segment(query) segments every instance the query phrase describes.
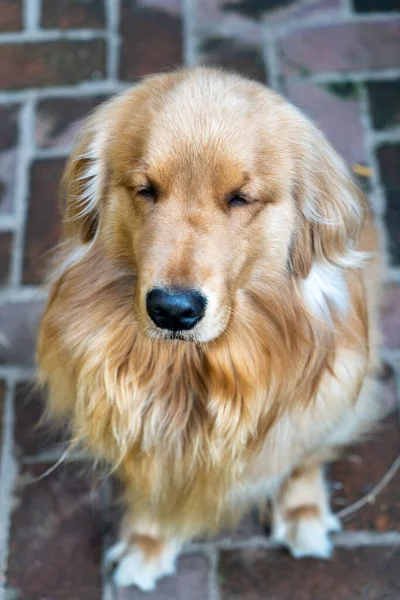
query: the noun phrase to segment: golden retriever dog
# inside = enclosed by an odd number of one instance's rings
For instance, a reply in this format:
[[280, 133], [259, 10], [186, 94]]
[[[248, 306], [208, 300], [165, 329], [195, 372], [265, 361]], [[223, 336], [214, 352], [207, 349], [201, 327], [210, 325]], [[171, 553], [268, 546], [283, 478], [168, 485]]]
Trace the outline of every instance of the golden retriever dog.
[[72, 440], [115, 471], [125, 490], [126, 509], [119, 542], [111, 549], [108, 559], [115, 562], [114, 578], [117, 585], [152, 589], [160, 577], [173, 572], [175, 560], [184, 542], [235, 523], [250, 506], [270, 503], [272, 536], [295, 556], [330, 557], [333, 548], [329, 534], [340, 526], [330, 509], [322, 465], [336, 456], [339, 449], [367, 430], [377, 417], [376, 384], [380, 266], [377, 237], [362, 196], [345, 165], [318, 129], [294, 107], [265, 86], [218, 70], [196, 68], [154, 76], [102, 105], [88, 120], [66, 168], [63, 184], [63, 238], [40, 331], [38, 350], [40, 381], [47, 390], [49, 413], [70, 427]]

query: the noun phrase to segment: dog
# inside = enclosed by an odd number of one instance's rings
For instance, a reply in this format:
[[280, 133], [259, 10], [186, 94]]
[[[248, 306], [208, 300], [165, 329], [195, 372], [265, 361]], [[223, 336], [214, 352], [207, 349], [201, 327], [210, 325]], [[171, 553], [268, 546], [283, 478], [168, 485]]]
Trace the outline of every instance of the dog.
[[272, 537], [296, 556], [327, 558], [333, 553], [330, 533], [339, 529], [339, 520], [331, 511], [322, 468], [346, 446], [371, 428], [379, 416], [375, 373], [378, 368], [378, 313], [381, 292], [382, 262], [378, 239], [368, 206], [344, 163], [315, 125], [278, 94], [258, 83], [218, 70], [200, 67], [152, 76], [99, 107], [88, 119], [66, 167], [62, 183], [63, 237], [52, 276], [48, 302], [41, 322], [38, 344], [39, 383], [47, 390], [49, 415], [70, 427], [72, 441], [115, 471], [125, 491], [126, 510], [118, 543], [110, 550], [109, 559], [116, 564], [113, 577], [117, 585], [152, 590], [160, 577], [173, 572], [176, 558], [185, 541], [234, 525], [249, 507], [270, 502]]

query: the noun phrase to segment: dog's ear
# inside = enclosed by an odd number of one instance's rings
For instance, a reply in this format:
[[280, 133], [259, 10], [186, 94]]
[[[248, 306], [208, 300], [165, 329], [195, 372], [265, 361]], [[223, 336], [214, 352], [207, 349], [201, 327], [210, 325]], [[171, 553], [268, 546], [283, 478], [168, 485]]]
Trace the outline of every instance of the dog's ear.
[[93, 239], [97, 230], [100, 216], [100, 206], [106, 191], [107, 183], [107, 168], [106, 147], [107, 135], [102, 117], [106, 105], [102, 105], [86, 122], [71, 155], [68, 160], [61, 183], [61, 199], [63, 219], [63, 228], [66, 238], [76, 237], [82, 243], [87, 243]]
[[295, 274], [302, 278], [307, 278], [314, 264], [324, 265], [328, 264], [340, 267], [354, 267], [360, 264], [360, 254], [356, 249], [359, 237], [364, 221], [366, 209], [365, 201], [344, 162], [333, 149], [323, 135], [314, 125], [304, 119], [301, 143], [296, 143], [293, 192], [298, 212], [298, 223], [292, 244], [290, 260], [290, 265]]

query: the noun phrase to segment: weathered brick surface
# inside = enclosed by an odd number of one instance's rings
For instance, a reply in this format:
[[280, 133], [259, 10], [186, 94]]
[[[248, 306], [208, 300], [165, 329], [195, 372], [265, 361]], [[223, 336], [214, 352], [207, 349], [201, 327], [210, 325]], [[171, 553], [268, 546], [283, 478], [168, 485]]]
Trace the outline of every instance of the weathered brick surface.
[[328, 25], [298, 31], [284, 38], [281, 44], [282, 59], [286, 74], [299, 76], [310, 73], [319, 73], [333, 71], [344, 72], [368, 69], [377, 70], [400, 66], [400, 18], [383, 22], [372, 23], [368, 22]]
[[57, 3], [52, 0], [42, 0], [42, 6], [41, 23], [44, 28], [59, 28], [63, 29], [72, 28], [103, 28], [105, 25], [105, 9], [103, 0], [57, 0]]
[[26, 238], [24, 259], [23, 282], [32, 284], [41, 282], [51, 259], [50, 252], [59, 241], [60, 229], [60, 212], [58, 200], [59, 185], [65, 163], [65, 159], [53, 159], [51, 160], [39, 160], [34, 163], [31, 170], [30, 192], [28, 214], [26, 229]]
[[372, 548], [337, 549], [333, 561], [318, 561], [310, 559], [294, 560], [282, 552], [264, 550], [260, 548], [248, 548], [222, 552], [218, 570], [221, 583], [221, 600], [397, 600], [400, 594], [400, 580], [397, 575], [400, 565], [400, 549], [396, 547]]
[[12, 245], [12, 241], [13, 237], [11, 233], [4, 232], [6, 233], [0, 233], [0, 287], [7, 285], [10, 272], [11, 264]]
[[8, 32], [20, 30], [22, 27], [22, 14], [23, 0], [0, 0], [0, 32]]
[[[212, 600], [213, 578], [220, 587], [220, 600], [399, 600], [399, 545], [338, 549], [331, 563], [307, 560], [295, 561], [284, 552], [261, 549], [257, 544], [267, 531], [256, 510], [245, 517], [234, 532], [223, 532], [217, 537], [218, 548], [233, 540], [236, 550], [216, 550], [219, 566], [217, 574], [206, 553], [186, 554], [179, 560], [177, 575], [162, 580], [155, 591], [145, 595], [134, 588], [103, 593], [101, 577], [101, 552], [104, 536], [115, 539], [123, 505], [111, 499], [104, 514], [100, 509], [100, 495], [89, 465], [66, 463], [40, 481], [32, 482], [52, 464], [47, 462], [65, 448], [63, 433], [36, 426], [42, 414], [42, 394], [25, 381], [33, 370], [36, 332], [43, 302], [33, 289], [41, 284], [61, 229], [57, 190], [65, 161], [85, 116], [110, 95], [147, 74], [171, 69], [188, 61], [222, 67], [274, 85], [314, 120], [351, 165], [358, 163], [379, 169], [374, 178], [363, 177], [362, 186], [373, 195], [376, 180], [381, 183], [387, 205], [382, 219], [387, 231], [393, 275], [398, 282], [400, 259], [400, 102], [400, 16], [398, 3], [390, 0], [107, 0], [0, 0], [0, 93], [0, 449], [5, 388], [15, 383], [12, 450], [19, 470], [11, 521], [6, 598], [10, 600], [91, 600], [111, 597], [117, 600]], [[398, 451], [400, 436], [394, 414], [365, 443], [351, 448], [330, 471], [333, 486], [332, 507], [337, 512], [370, 491], [385, 473]], [[400, 532], [400, 483], [398, 473], [373, 502], [345, 520], [346, 536], [361, 530], [367, 533]], [[393, 282], [387, 290], [383, 324], [383, 342], [392, 364], [399, 366], [400, 332], [400, 285]], [[381, 385], [380, 398], [384, 412], [396, 410], [396, 372]], [[7, 289], [21, 270], [20, 286]], [[6, 454], [1, 466], [11, 463]], [[0, 574], [0, 597], [3, 578]]]
[[104, 78], [105, 68], [105, 48], [103, 40], [95, 40], [91, 41], [66, 41], [0, 45], [0, 88], [5, 89], [19, 89], [29, 87], [39, 87], [57, 85], [71, 85], [83, 81], [98, 80]]
[[183, 61], [183, 27], [181, 15], [165, 8], [162, 2], [149, 5], [139, 0], [122, 0], [121, 13], [121, 27], [122, 43], [120, 69], [120, 76], [122, 80], [134, 81], [141, 77], [155, 72], [167, 70], [182, 65]]
[[107, 96], [88, 96], [90, 97], [72, 98], [52, 98], [43, 100], [39, 103], [36, 116], [35, 136], [38, 147], [46, 148], [55, 147], [59, 148], [68, 147], [72, 145], [76, 136], [81, 128], [83, 119], [89, 115], [100, 103], [106, 100]]
[[19, 475], [15, 492], [15, 507], [12, 515], [10, 551], [8, 565], [8, 582], [9, 596], [25, 600], [42, 600], [46, 598], [53, 600], [99, 600], [101, 593], [100, 566], [103, 529], [98, 482], [93, 481], [86, 468], [80, 464], [62, 465], [51, 475], [39, 481], [33, 481], [48, 469], [49, 464], [38, 464], [24, 467]]

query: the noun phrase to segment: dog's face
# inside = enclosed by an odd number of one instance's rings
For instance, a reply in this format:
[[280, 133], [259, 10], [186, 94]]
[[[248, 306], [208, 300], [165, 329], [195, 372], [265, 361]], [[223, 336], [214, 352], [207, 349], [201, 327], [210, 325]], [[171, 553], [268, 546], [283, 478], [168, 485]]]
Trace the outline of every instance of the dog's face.
[[362, 208], [342, 163], [314, 127], [282, 99], [260, 85], [232, 76], [206, 70], [198, 70], [153, 78], [104, 106], [92, 117], [66, 172], [67, 197], [65, 231], [82, 246], [98, 245], [110, 263], [132, 269], [136, 275], [136, 288], [132, 293], [132, 310], [146, 336], [207, 342], [221, 335], [227, 327], [232, 314], [240, 310], [241, 297], [250, 281], [261, 281], [266, 293], [290, 277], [309, 279], [315, 266], [322, 262], [340, 265], [351, 259], [352, 246], [362, 221]]

